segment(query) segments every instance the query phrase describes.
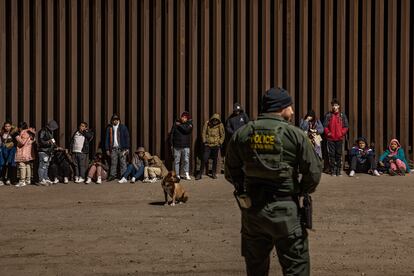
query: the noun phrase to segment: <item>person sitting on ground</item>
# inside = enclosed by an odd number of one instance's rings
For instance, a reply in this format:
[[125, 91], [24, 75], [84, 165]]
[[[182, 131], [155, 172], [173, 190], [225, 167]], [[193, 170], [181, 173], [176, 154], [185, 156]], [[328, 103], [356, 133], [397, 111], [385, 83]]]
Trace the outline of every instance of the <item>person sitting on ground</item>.
[[156, 182], [158, 178], [160, 179], [165, 177], [168, 173], [167, 169], [159, 157], [155, 155], [151, 155], [150, 153], [145, 151], [146, 150], [142, 147], [141, 146], [138, 150], [138, 155], [141, 160], [143, 160], [144, 164], [144, 178], [143, 182]]
[[102, 153], [97, 153], [89, 168], [87, 179], [84, 184], [88, 184], [95, 180], [96, 184], [101, 184], [102, 182], [103, 181], [107, 179], [108, 171], [109, 168], [105, 159]]
[[300, 128], [305, 131], [312, 143], [314, 147], [315, 151], [320, 158], [322, 158], [322, 149], [321, 145], [322, 139], [321, 135], [324, 133], [324, 128], [321, 121], [317, 118], [315, 112], [311, 109], [300, 122]]
[[127, 167], [126, 171], [118, 182], [119, 183], [125, 183], [129, 180], [127, 180], [131, 175], [131, 183], [135, 183], [135, 181], [139, 179], [143, 176], [144, 172], [144, 162], [139, 156], [139, 152], [140, 152], [144, 151], [145, 153], [144, 149], [143, 147], [139, 147], [135, 152], [132, 157], [132, 159], [130, 163]]
[[69, 154], [68, 150], [61, 148], [58, 147], [53, 153], [48, 172], [49, 176], [49, 179], [53, 179], [52, 184], [56, 184], [60, 182], [63, 182], [64, 184], [68, 184], [70, 178], [72, 173], [72, 167], [70, 166], [74, 166], [74, 165]]
[[407, 160], [406, 161], [404, 150], [397, 139], [392, 139], [389, 144], [389, 146], [379, 158], [379, 164], [382, 171], [387, 172], [391, 175], [405, 175], [405, 173], [409, 173], [410, 169]]
[[350, 154], [350, 158], [351, 166], [349, 176], [353, 177], [357, 171], [357, 173], [371, 173], [375, 176], [380, 176], [379, 172], [377, 171], [375, 157], [375, 151], [368, 146], [367, 139], [364, 137], [359, 137], [356, 141], [355, 146], [351, 148]]
[[20, 134], [16, 137], [17, 145], [17, 149], [15, 157], [15, 161], [19, 164], [20, 178], [19, 182], [15, 187], [22, 187], [31, 184], [32, 168], [32, 162], [35, 158], [33, 149], [33, 145], [35, 142], [35, 138], [36, 134], [35, 129], [29, 128], [26, 122], [20, 122], [19, 127]]

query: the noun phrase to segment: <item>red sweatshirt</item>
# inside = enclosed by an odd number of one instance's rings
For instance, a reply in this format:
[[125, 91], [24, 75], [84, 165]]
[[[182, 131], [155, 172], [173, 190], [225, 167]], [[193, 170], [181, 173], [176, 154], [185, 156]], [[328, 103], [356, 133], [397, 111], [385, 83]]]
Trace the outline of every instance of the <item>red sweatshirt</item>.
[[324, 127], [325, 137], [326, 135], [327, 140], [334, 141], [339, 141], [343, 140], [348, 130], [348, 121], [345, 114], [338, 112], [337, 113], [329, 112], [325, 118]]

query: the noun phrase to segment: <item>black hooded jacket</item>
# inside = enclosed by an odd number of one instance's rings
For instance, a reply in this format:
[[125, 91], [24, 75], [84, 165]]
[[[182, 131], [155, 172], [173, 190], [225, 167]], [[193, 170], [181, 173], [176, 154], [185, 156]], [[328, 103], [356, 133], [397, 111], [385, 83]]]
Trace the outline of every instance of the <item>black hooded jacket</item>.
[[191, 146], [191, 136], [193, 127], [191, 119], [184, 123], [181, 123], [181, 120], [178, 119], [174, 124], [171, 130], [170, 136], [171, 138], [171, 145], [176, 148], [186, 148]]
[[57, 130], [58, 129], [58, 125], [56, 121], [52, 120], [43, 128], [39, 131], [38, 136], [38, 151], [40, 152], [44, 152], [49, 154], [52, 153], [55, 148], [56, 148], [56, 144], [48, 142], [55, 137], [53, 137], [53, 131]]

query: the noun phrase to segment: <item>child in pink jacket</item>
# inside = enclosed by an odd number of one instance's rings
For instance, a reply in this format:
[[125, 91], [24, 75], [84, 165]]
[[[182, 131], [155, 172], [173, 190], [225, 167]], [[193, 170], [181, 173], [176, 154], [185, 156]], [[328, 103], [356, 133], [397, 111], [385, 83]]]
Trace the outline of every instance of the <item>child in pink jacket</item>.
[[34, 159], [33, 144], [35, 141], [35, 130], [32, 128], [28, 128], [27, 123], [23, 122], [19, 124], [19, 129], [20, 133], [16, 138], [17, 144], [17, 148], [15, 158], [15, 160], [18, 165], [20, 172], [20, 179], [18, 184], [16, 184], [16, 187], [22, 187], [31, 184], [31, 178], [32, 174], [31, 169], [31, 164]]

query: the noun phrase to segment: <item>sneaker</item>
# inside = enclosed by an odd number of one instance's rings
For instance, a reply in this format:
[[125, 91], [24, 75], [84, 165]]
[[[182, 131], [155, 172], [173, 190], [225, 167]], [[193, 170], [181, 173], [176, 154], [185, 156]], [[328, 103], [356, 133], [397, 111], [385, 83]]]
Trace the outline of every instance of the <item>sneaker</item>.
[[64, 177], [64, 181], [63, 182], [64, 184], [68, 184], [69, 180], [68, 177]]
[[212, 177], [213, 179], [217, 179], [217, 175], [214, 173], [213, 172]]
[[183, 179], [187, 180], [191, 180], [191, 178], [188, 172], [186, 174], [185, 172], [185, 177]]
[[98, 177], [96, 183], [97, 184], [101, 184], [102, 182], [102, 181], [101, 177]]
[[373, 173], [374, 176], [380, 176], [380, 173], [376, 170], [374, 170]]
[[86, 179], [85, 184], [87, 184], [91, 183], [92, 179], [89, 177], [87, 177], [87, 181]]
[[52, 183], [52, 184], [56, 184], [59, 183], [59, 179], [57, 178], [55, 178], [53, 182]]
[[75, 176], [75, 180], [74, 181], [75, 183], [79, 183], [79, 177], [77, 176]]
[[25, 186], [25, 182], [22, 180], [21, 180], [14, 186], [16, 187], [20, 187]]
[[11, 181], [9, 180], [8, 180], [4, 183], [9, 186], [10, 184], [11, 186]]
[[132, 177], [131, 181], [129, 182], [134, 183], [135, 183], [136, 179], [135, 177]]
[[151, 181], [149, 182], [154, 183], [158, 181], [158, 179], [156, 177], [149, 180]]
[[31, 185], [31, 180], [30, 179], [25, 181], [26, 185]]
[[0, 186], [1, 186], [5, 185], [3, 181], [0, 180]]
[[142, 181], [145, 183], [148, 183], [152, 181], [148, 178], [146, 178]]
[[78, 181], [79, 179], [79, 183], [81, 183], [85, 182], [85, 179], [83, 177], [79, 177]]
[[18, 185], [17, 183], [16, 186], [17, 187], [22, 187], [26, 186], [26, 185], [25, 181], [19, 181]]
[[44, 179], [42, 179], [39, 183], [39, 185], [44, 186], [48, 186], [51, 184], [48, 182], [51, 182]]
[[124, 177], [122, 177], [122, 179], [117, 182], [120, 183], [126, 183], [127, 181], [128, 180]]
[[[353, 177], [355, 175], [355, 171], [353, 170], [351, 170], [349, 174], [349, 177]], [[377, 173], [378, 173], [378, 172], [377, 171]]]

